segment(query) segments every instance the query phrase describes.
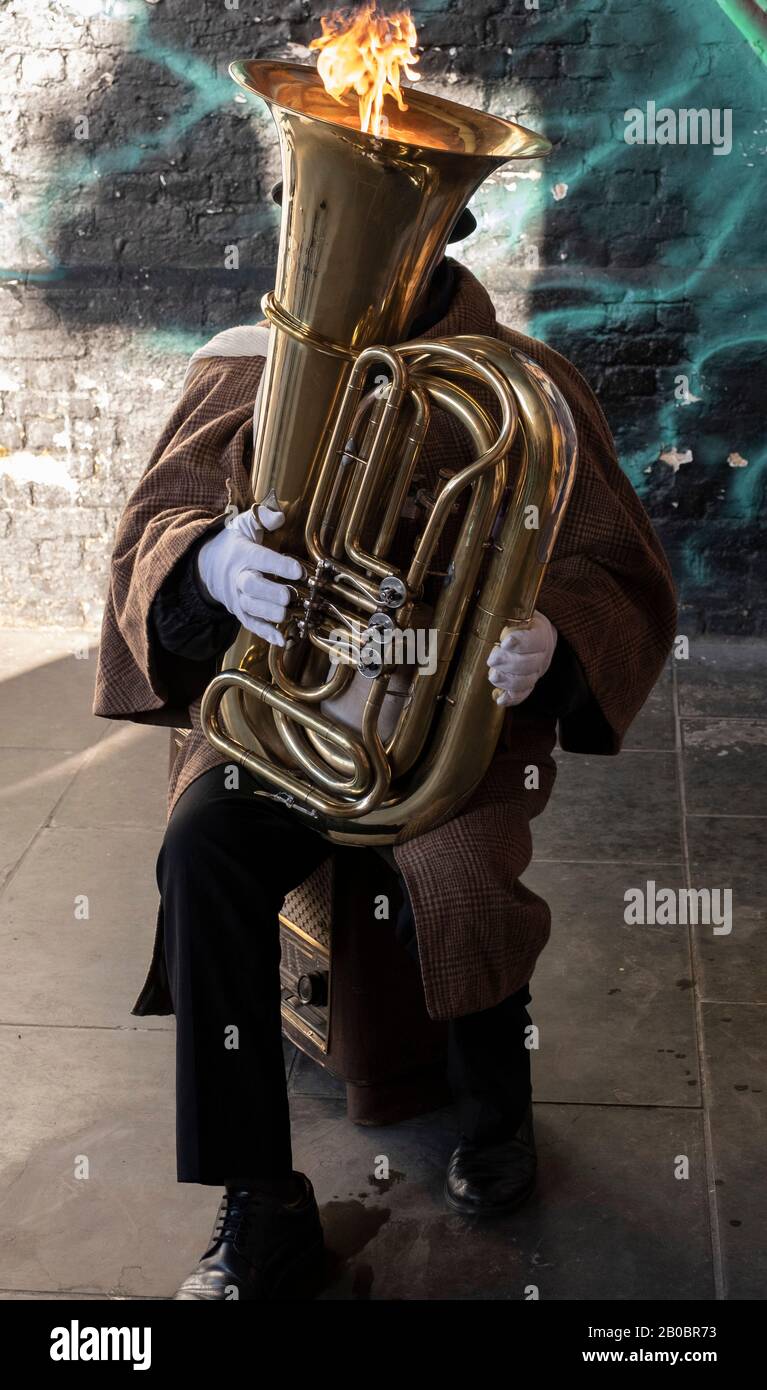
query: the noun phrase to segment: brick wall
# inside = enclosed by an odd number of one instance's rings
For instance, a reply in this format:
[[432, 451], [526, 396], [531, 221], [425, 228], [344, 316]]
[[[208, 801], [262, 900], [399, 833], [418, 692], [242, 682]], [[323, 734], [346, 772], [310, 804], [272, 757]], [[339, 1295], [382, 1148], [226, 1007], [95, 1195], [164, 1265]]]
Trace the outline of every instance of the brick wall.
[[[649, 507], [672, 559], [684, 603], [682, 630], [756, 631], [765, 624], [757, 581], [759, 514], [764, 500], [763, 394], [757, 371], [765, 349], [757, 325], [765, 256], [758, 197], [764, 158], [764, 63], [748, 41], [754, 6], [737, 3], [611, 0], [424, 0], [413, 8], [423, 46], [424, 87], [542, 128], [556, 144], [551, 158], [533, 169], [502, 171], [474, 200], [480, 229], [458, 252], [489, 286], [506, 322], [525, 327], [571, 356], [597, 388], [619, 443], [623, 465]], [[0, 622], [94, 624], [98, 621], [114, 524], [177, 392], [189, 351], [225, 325], [252, 320], [272, 276], [276, 215], [267, 194], [278, 168], [268, 119], [240, 100], [225, 71], [234, 56], [282, 56], [304, 61], [323, 6], [308, 0], [55, 0], [9, 0], [0, 10], [0, 97], [4, 119], [0, 221], [0, 534], [3, 546]], [[732, 108], [733, 152], [718, 158], [710, 147], [627, 145], [623, 112], [650, 100], [675, 107]], [[239, 246], [239, 270], [225, 269], [225, 247]]]

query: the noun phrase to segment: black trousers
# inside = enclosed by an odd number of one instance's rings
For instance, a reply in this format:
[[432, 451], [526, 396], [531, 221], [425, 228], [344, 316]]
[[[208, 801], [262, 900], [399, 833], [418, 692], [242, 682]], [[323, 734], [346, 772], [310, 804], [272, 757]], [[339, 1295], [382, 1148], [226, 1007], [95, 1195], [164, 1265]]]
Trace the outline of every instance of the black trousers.
[[[163, 908], [165, 955], [177, 1027], [176, 1060], [177, 1171], [179, 1181], [221, 1185], [232, 1179], [285, 1176], [293, 1166], [281, 1032], [278, 915], [284, 899], [332, 850], [327, 841], [277, 802], [254, 796], [255, 783], [244, 770], [218, 766], [194, 781], [180, 797], [171, 815], [156, 867]], [[530, 996], [527, 986], [494, 1008], [455, 1020], [449, 1025], [448, 1076], [456, 1099], [461, 1134], [485, 1144], [510, 1136], [519, 1125], [530, 1099], [530, 1054], [525, 1042]], [[417, 959], [414, 926], [406, 896], [394, 929]]]

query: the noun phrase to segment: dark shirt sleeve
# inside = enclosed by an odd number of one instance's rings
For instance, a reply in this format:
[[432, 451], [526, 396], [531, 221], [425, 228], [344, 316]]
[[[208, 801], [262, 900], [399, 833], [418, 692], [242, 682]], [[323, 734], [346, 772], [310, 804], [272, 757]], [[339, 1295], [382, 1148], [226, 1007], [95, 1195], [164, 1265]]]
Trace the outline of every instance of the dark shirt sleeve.
[[239, 621], [221, 604], [211, 598], [204, 589], [197, 570], [197, 558], [200, 548], [216, 531], [205, 534], [184, 554], [171, 571], [155, 597], [151, 612], [152, 623], [156, 639], [163, 651], [192, 662], [211, 664], [234, 641], [240, 626]]
[[558, 637], [552, 661], [548, 669], [536, 684], [532, 692], [516, 709], [518, 714], [524, 716], [562, 718], [587, 707], [593, 699], [583, 668], [572, 648], [560, 633]]

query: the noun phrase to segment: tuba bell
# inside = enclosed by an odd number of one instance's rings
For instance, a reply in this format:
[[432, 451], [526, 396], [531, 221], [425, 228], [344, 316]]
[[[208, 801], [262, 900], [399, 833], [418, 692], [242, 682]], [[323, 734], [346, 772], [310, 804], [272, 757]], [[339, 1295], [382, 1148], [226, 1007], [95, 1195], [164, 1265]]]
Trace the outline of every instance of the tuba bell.
[[[479, 335], [403, 341], [420, 292], [439, 263], [456, 219], [485, 177], [508, 160], [547, 154], [549, 142], [521, 126], [412, 89], [381, 137], [359, 130], [355, 112], [332, 99], [313, 68], [270, 61], [238, 61], [229, 68], [235, 81], [267, 104], [277, 128], [282, 156], [283, 202], [275, 289], [262, 300], [270, 331], [255, 430], [251, 483], [254, 506], [264, 502], [285, 512], [285, 525], [264, 539], [305, 564], [284, 628], [286, 647], [270, 646], [243, 628], [201, 700], [200, 724], [213, 747], [253, 775], [265, 795], [278, 797], [334, 842], [383, 845], [408, 840], [455, 814], [481, 780], [496, 749], [506, 713], [493, 699], [485, 661], [505, 628], [528, 626], [572, 488], [576, 459], [575, 427], [565, 399], [536, 363], [497, 339]], [[393, 563], [394, 540], [435, 407], [450, 414], [470, 444], [470, 461], [441, 480], [407, 563]], [[403, 641], [426, 625], [437, 650], [434, 661], [402, 663]], [[451, 526], [456, 533], [435, 581], [435, 556]], [[431, 607], [423, 607], [427, 580], [439, 589]], [[520, 463], [508, 477], [512, 445]]]

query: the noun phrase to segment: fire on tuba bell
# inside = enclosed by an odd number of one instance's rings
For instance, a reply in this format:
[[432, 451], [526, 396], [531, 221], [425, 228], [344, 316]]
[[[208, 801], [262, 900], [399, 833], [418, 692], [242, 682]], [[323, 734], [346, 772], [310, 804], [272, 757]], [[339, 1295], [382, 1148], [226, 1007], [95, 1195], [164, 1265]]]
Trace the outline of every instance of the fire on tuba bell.
[[[306, 564], [285, 628], [286, 647], [271, 647], [243, 629], [202, 698], [201, 724], [211, 745], [254, 775], [265, 795], [280, 796], [335, 842], [384, 844], [407, 840], [457, 812], [487, 771], [507, 712], [492, 700], [485, 660], [506, 626], [528, 626], [571, 490], [576, 462], [575, 430], [567, 403], [539, 366], [494, 337], [474, 335], [402, 342], [420, 291], [441, 259], [454, 222], [483, 179], [508, 160], [546, 154], [548, 141], [516, 124], [410, 89], [406, 111], [395, 110], [384, 137], [360, 131], [353, 111], [331, 99], [314, 68], [268, 61], [239, 61], [229, 69], [238, 84], [267, 103], [279, 133], [284, 197], [275, 288], [262, 302], [270, 327], [251, 477], [254, 503], [269, 499], [286, 514], [285, 526], [266, 539]], [[371, 636], [402, 632], [415, 620], [440, 537], [458, 501], [467, 501], [446, 576], [428, 621], [437, 641], [437, 662], [413, 670], [390, 730], [383, 728], [386, 696], [398, 675], [387, 655], [370, 666]], [[408, 564], [392, 563], [394, 534], [427, 435], [432, 407], [450, 413], [467, 434], [473, 457], [438, 490]], [[331, 716], [329, 708], [364, 677], [359, 729]], [[521, 441], [520, 466], [507, 484], [508, 454]], [[525, 525], [531, 507], [537, 508], [538, 528]]]

